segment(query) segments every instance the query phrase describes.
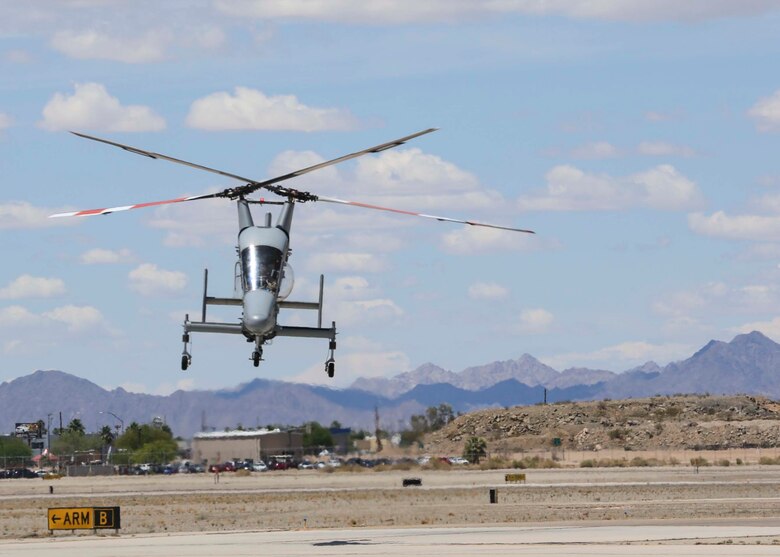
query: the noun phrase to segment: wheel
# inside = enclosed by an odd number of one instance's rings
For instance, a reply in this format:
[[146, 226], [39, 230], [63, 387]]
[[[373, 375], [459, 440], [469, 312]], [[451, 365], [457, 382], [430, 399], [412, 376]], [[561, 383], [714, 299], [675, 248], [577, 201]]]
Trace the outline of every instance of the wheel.
[[254, 367], [259, 367], [260, 359], [260, 353], [256, 351], [252, 353], [252, 359]]
[[189, 359], [187, 355], [182, 355], [181, 364], [181, 369], [185, 372], [188, 368], [189, 364]]

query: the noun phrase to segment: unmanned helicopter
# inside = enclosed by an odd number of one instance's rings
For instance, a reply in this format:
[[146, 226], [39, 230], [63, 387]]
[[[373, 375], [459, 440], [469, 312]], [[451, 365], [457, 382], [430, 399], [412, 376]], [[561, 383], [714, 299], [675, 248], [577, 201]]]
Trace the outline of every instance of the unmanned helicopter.
[[[157, 153], [77, 132], [71, 132], [77, 136], [111, 145], [136, 154], [180, 164], [240, 181], [245, 185], [227, 188], [219, 192], [130, 205], [53, 214], [51, 218], [104, 215], [121, 211], [213, 198], [225, 198], [236, 202], [238, 213], [237, 261], [234, 270], [234, 295], [230, 297], [208, 296], [208, 268], [204, 272], [204, 288], [200, 321], [191, 321], [186, 314], [183, 325], [181, 368], [186, 371], [192, 362], [190, 332], [241, 335], [254, 344], [251, 360], [256, 368], [262, 360], [263, 346], [277, 336], [321, 338], [329, 341], [325, 371], [330, 378], [335, 375], [336, 323], [322, 327], [322, 313], [324, 277], [320, 276], [318, 302], [288, 301], [294, 281], [292, 268], [289, 263], [293, 211], [296, 203], [323, 202], [360, 207], [449, 222], [527, 233], [534, 233], [529, 230], [425, 214], [328, 197], [279, 185], [284, 181], [364, 155], [385, 151], [437, 130], [430, 128], [404, 137], [266, 180], [260, 181]], [[277, 322], [280, 309], [304, 309], [318, 311], [317, 327], [286, 326]], [[241, 306], [243, 311], [239, 323], [208, 322], [206, 318], [208, 305]], [[274, 226], [272, 213], [266, 213], [262, 224], [255, 224], [249, 204], [282, 206]], [[250, 195], [261, 189], [279, 196], [283, 200], [249, 199]]]

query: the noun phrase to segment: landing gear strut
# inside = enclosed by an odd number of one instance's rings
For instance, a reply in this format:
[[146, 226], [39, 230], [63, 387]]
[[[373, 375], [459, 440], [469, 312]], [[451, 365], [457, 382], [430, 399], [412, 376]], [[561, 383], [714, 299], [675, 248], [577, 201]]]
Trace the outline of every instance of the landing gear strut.
[[336, 341], [331, 339], [329, 346], [329, 357], [325, 363], [325, 370], [329, 378], [333, 378], [335, 374], [335, 365], [334, 352], [336, 348]]
[[182, 340], [184, 345], [181, 360], [181, 367], [182, 371], [186, 371], [191, 363], [192, 357], [188, 350], [188, 346], [190, 343], [190, 337], [188, 332], [186, 332], [186, 327], [188, 320], [188, 314], [185, 318], [185, 332], [182, 336]]
[[261, 344], [261, 341], [258, 337], [255, 341], [256, 345], [251, 357], [254, 367], [259, 367], [260, 361], [262, 361], [262, 356], [263, 352]]

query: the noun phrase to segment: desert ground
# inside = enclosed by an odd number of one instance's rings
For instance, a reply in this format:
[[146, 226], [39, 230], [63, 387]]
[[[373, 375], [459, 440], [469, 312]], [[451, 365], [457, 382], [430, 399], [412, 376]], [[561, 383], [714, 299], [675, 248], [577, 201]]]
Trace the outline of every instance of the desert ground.
[[[780, 466], [751, 465], [695, 468], [684, 466], [629, 468], [571, 468], [520, 470], [376, 470], [324, 472], [313, 470], [295, 470], [248, 474], [222, 473], [217, 483], [211, 474], [61, 478], [56, 480], [0, 480], [0, 546], [12, 540], [48, 537], [47, 507], [120, 506], [122, 526], [119, 536], [170, 535], [189, 532], [272, 531], [331, 529], [553, 525], [694, 524], [780, 526]], [[712, 538], [705, 543], [780, 544], [780, 535], [737, 539]], [[506, 483], [504, 474], [525, 472], [527, 483]], [[92, 532], [57, 531], [54, 537], [93, 536]], [[421, 478], [422, 486], [402, 487], [403, 478]], [[490, 489], [496, 489], [497, 503], [490, 503]]]

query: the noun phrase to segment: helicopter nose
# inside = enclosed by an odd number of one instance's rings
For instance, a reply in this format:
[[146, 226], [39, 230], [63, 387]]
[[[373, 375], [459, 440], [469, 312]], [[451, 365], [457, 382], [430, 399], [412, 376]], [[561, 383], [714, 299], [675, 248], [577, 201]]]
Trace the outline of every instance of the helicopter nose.
[[259, 335], [263, 335], [272, 332], [276, 325], [276, 298], [274, 294], [266, 290], [255, 290], [244, 293], [243, 301], [243, 324], [245, 329], [254, 334]]

